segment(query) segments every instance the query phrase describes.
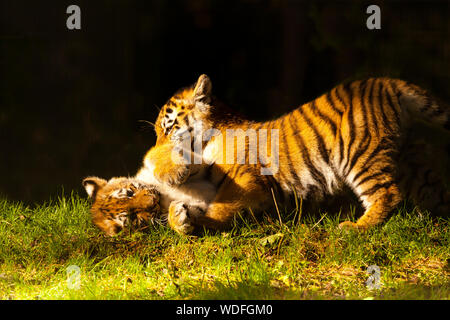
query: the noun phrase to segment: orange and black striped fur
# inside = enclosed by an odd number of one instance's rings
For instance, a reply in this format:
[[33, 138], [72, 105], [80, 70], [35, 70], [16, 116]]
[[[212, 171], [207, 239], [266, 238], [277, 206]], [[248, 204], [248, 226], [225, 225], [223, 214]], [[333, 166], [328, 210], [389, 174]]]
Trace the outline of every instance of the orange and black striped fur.
[[[385, 78], [375, 78], [338, 85], [329, 92], [277, 119], [265, 122], [249, 121], [221, 104], [212, 94], [211, 80], [203, 74], [193, 86], [179, 91], [163, 106], [155, 124], [157, 142], [144, 159], [144, 165], [136, 177], [144, 181], [150, 180], [173, 186], [182, 185], [189, 179], [197, 178], [210, 180], [217, 187], [217, 193], [204, 214], [192, 215], [192, 223], [216, 229], [226, 228], [237, 212], [250, 208], [254, 212], [267, 209], [273, 202], [274, 190], [276, 198], [293, 193], [305, 199], [318, 199], [333, 195], [345, 185], [351, 188], [360, 200], [366, 212], [355, 222], [345, 221], [340, 225], [363, 230], [382, 222], [401, 200], [409, 196], [422, 207], [447, 214], [449, 210], [449, 195], [442, 180], [418, 157], [411, 158], [412, 165], [425, 168], [411, 181], [403, 184], [401, 179], [415, 175], [402, 173], [409, 165], [400, 152], [408, 146], [407, 135], [413, 120], [418, 118], [450, 130], [450, 110], [437, 102], [424, 89], [401, 80]], [[268, 129], [267, 141], [271, 141], [271, 129], [278, 129], [278, 139], [274, 140], [279, 149], [279, 162], [272, 175], [261, 175], [261, 168], [274, 167], [274, 160], [269, 157], [271, 145], [266, 147], [267, 156], [258, 157], [257, 163], [249, 164], [250, 153], [246, 151], [244, 164], [236, 162], [237, 148], [233, 148], [235, 164], [225, 161], [227, 150], [225, 139], [227, 129], [242, 129], [242, 136], [251, 128], [258, 132], [262, 129]], [[194, 132], [194, 124], [202, 124], [203, 130], [215, 129], [217, 134], [207, 138], [201, 145], [201, 164], [188, 164], [182, 161], [180, 152], [171, 154], [167, 150], [178, 150], [181, 133]], [[247, 135], [244, 147], [249, 148], [251, 138]], [[191, 151], [195, 148], [191, 140]]]
[[[92, 220], [95, 225], [109, 236], [113, 236], [124, 230], [136, 231], [148, 229], [150, 225], [157, 223], [162, 224], [168, 223], [170, 227], [179, 233], [185, 234], [194, 231], [194, 226], [190, 220], [190, 216], [204, 213], [215, 195], [215, 188], [209, 181], [192, 179], [182, 186], [172, 187], [160, 184], [156, 181], [152, 182], [139, 180], [132, 177], [114, 177], [108, 180], [93, 176], [84, 178], [82, 183], [89, 197], [93, 200], [91, 208]], [[163, 149], [159, 148], [160, 153], [164, 155]]]
[[91, 209], [92, 219], [93, 223], [101, 230], [111, 237], [126, 228], [133, 230], [142, 230], [148, 228], [151, 221], [160, 217], [160, 194], [154, 187], [129, 178], [121, 177], [112, 178], [108, 181], [94, 176], [84, 178], [82, 183], [89, 196], [93, 201]]

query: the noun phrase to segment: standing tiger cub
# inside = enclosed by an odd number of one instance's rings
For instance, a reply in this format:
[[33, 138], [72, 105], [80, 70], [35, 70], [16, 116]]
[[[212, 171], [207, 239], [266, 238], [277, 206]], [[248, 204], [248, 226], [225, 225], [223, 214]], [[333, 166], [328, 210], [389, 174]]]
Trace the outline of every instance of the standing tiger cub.
[[[442, 180], [431, 170], [417, 173], [416, 181], [401, 185], [400, 173], [406, 165], [402, 163], [401, 151], [406, 145], [413, 118], [421, 118], [448, 131], [450, 127], [450, 110], [437, 102], [425, 91], [419, 87], [401, 80], [385, 78], [373, 78], [339, 85], [316, 99], [275, 120], [264, 122], [249, 121], [221, 104], [212, 94], [212, 83], [206, 75], [202, 75], [193, 86], [181, 90], [168, 100], [161, 110], [156, 122], [157, 143], [145, 156], [143, 166], [136, 177], [141, 180], [154, 180], [173, 186], [182, 185], [193, 176], [209, 180], [216, 186], [217, 193], [204, 214], [191, 216], [193, 224], [216, 229], [226, 228], [236, 213], [249, 208], [256, 212], [267, 209], [273, 202], [273, 190], [279, 198], [293, 193], [305, 199], [318, 199], [334, 194], [346, 185], [352, 189], [364, 206], [365, 212], [356, 222], [344, 221], [340, 226], [364, 230], [382, 222], [407, 194], [418, 204], [428, 209], [447, 214], [449, 210], [449, 195]], [[237, 139], [242, 138], [245, 143], [225, 143], [231, 131]], [[156, 151], [160, 149], [172, 148], [173, 152], [162, 155]], [[240, 148], [245, 148], [244, 161], [239, 161]], [[203, 130], [199, 133], [196, 129], [200, 123]], [[432, 195], [424, 200], [424, 192]], [[257, 157], [252, 153], [257, 145]]]

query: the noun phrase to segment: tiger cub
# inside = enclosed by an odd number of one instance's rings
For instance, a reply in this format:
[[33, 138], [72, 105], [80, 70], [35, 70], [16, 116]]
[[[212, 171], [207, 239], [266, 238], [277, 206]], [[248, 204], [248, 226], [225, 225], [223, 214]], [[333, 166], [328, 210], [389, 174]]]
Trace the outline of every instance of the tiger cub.
[[202, 214], [206, 209], [208, 204], [212, 199], [215, 193], [214, 186], [206, 181], [193, 181], [180, 188], [175, 189], [155, 184], [145, 183], [134, 178], [118, 177], [112, 178], [108, 181], [99, 177], [91, 176], [85, 178], [82, 183], [89, 197], [93, 199], [91, 208], [92, 222], [101, 230], [109, 236], [114, 236], [123, 230], [138, 231], [146, 230], [151, 225], [157, 223], [168, 223], [171, 228], [182, 234], [191, 233], [195, 227], [190, 220], [190, 214]]
[[85, 178], [82, 183], [89, 197], [94, 200], [91, 207], [92, 221], [98, 228], [110, 236], [115, 235], [127, 227], [133, 230], [143, 230], [148, 228], [150, 222], [156, 219], [160, 216], [160, 208], [159, 204], [160, 196], [159, 192], [154, 187], [123, 177], [119, 177], [113, 178], [108, 181], [94, 176], [90, 176]]
[[[212, 85], [208, 76], [202, 74], [193, 86], [182, 89], [169, 99], [162, 108], [155, 123], [157, 143], [145, 156], [143, 166], [135, 178], [144, 181], [157, 182], [174, 187], [180, 186], [193, 177], [209, 180], [215, 185], [217, 192], [203, 215], [191, 214], [192, 224], [218, 229], [227, 228], [237, 212], [250, 208], [254, 211], [266, 210], [273, 202], [274, 196], [281, 198], [293, 194], [304, 199], [319, 199], [335, 194], [344, 186], [349, 187], [361, 201], [365, 212], [356, 222], [344, 221], [339, 226], [365, 230], [384, 221], [387, 215], [409, 194], [415, 202], [437, 212], [449, 213], [449, 196], [440, 177], [429, 169], [415, 177], [413, 190], [401, 190], [400, 176], [403, 165], [400, 161], [399, 153], [407, 142], [413, 119], [421, 118], [448, 131], [450, 127], [450, 111], [430, 96], [426, 91], [415, 85], [398, 79], [374, 78], [339, 85], [312, 101], [277, 119], [264, 122], [250, 121], [220, 103], [212, 94]], [[433, 196], [422, 201], [424, 191]], [[226, 143], [230, 136], [232, 143]]]

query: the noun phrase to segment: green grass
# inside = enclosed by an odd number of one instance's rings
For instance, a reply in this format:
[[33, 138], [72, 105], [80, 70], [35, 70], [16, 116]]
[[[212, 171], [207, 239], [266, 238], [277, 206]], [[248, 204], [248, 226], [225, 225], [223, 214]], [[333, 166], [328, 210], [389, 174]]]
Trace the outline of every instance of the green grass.
[[[336, 228], [340, 218], [336, 215], [323, 215], [321, 219], [302, 216], [299, 223], [287, 219], [281, 223], [278, 218], [266, 217], [259, 223], [251, 219], [237, 222], [233, 229], [224, 233], [210, 233], [197, 237], [181, 236], [164, 227], [157, 227], [149, 233], [122, 234], [114, 238], [104, 237], [90, 222], [88, 201], [73, 195], [34, 208], [0, 199], [0, 298], [5, 299], [450, 299], [450, 231], [448, 219], [431, 219], [428, 215], [402, 209], [385, 224], [366, 233], [344, 232]], [[366, 270], [371, 264], [380, 267], [380, 289], [369, 289], [366, 285], [369, 275]], [[69, 287], [67, 268], [73, 264], [80, 268], [79, 287]]]

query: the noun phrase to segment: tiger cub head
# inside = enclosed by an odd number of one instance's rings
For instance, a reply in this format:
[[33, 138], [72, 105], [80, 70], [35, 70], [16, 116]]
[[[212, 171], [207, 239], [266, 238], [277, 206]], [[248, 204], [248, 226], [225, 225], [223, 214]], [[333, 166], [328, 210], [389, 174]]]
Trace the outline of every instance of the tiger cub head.
[[215, 97], [212, 93], [212, 83], [210, 79], [207, 75], [203, 74], [198, 79], [194, 85], [181, 89], [171, 97], [161, 109], [159, 114], [155, 123], [155, 129], [157, 136], [157, 145], [173, 140], [177, 141], [181, 140], [183, 135], [187, 133], [192, 135], [196, 127], [201, 125], [201, 130], [205, 131], [209, 129], [219, 129], [223, 124], [236, 123], [243, 121], [244, 117], [237, 112], [231, 109]]
[[135, 230], [143, 230], [148, 228], [149, 224], [159, 217], [160, 213], [160, 209], [159, 205], [160, 195], [158, 191], [153, 186], [145, 184], [135, 179], [120, 177], [113, 178], [108, 181], [97, 177], [91, 176], [84, 179], [82, 183], [88, 195], [93, 201], [91, 209], [92, 220], [95, 225], [109, 236], [114, 236], [124, 229]]
[[157, 136], [159, 144], [164, 140], [168, 139], [175, 140], [175, 135], [179, 135], [186, 131], [191, 132], [195, 121], [203, 120], [207, 117], [210, 110], [212, 97], [211, 93], [212, 89], [212, 85], [209, 77], [202, 74], [194, 85], [180, 90], [171, 97], [161, 109], [156, 121], [155, 126]]

